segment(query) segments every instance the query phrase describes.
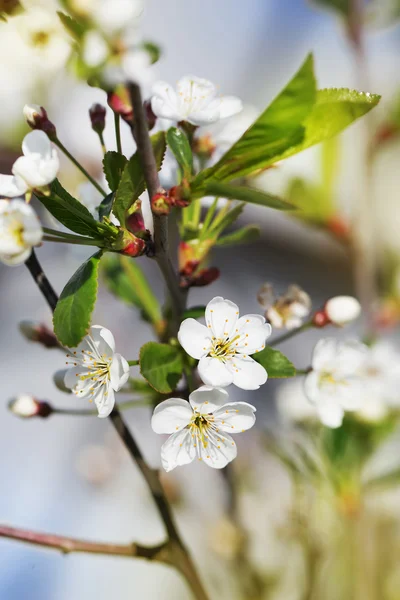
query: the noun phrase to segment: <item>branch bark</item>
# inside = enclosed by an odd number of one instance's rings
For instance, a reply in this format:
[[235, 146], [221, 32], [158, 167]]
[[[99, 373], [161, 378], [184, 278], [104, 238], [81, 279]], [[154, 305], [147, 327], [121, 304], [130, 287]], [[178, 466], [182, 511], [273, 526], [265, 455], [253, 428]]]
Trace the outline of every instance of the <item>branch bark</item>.
[[0, 538], [5, 538], [24, 542], [32, 545], [60, 551], [64, 554], [77, 553], [86, 553], [104, 555], [110, 555], [133, 558], [139, 558], [171, 564], [168, 554], [168, 542], [154, 546], [144, 546], [134, 543], [124, 545], [120, 544], [116, 544], [95, 542], [73, 538], [21, 529], [3, 525], [0, 525]]

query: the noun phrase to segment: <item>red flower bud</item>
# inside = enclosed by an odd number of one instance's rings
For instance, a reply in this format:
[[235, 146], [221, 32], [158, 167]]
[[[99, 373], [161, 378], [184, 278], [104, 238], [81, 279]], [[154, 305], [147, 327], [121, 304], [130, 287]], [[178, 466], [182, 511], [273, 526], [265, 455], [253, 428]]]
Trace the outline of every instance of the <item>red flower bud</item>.
[[99, 135], [103, 133], [105, 126], [106, 112], [106, 108], [102, 105], [98, 103], [94, 103], [89, 110], [89, 114], [91, 122], [92, 128]]
[[148, 129], [150, 131], [153, 129], [156, 123], [157, 117], [152, 110], [151, 104], [151, 100], [146, 100], [143, 104], [147, 121]]
[[211, 267], [204, 269], [200, 270], [197, 274], [193, 275], [188, 275], [184, 272], [181, 272], [180, 287], [184, 288], [195, 287], [202, 287], [208, 285], [212, 283], [219, 277], [220, 273], [219, 269], [215, 267]]
[[128, 92], [124, 86], [121, 86], [112, 92], [108, 92], [107, 100], [108, 104], [112, 110], [131, 126], [133, 123], [133, 111]]
[[156, 193], [151, 199], [151, 204], [152, 212], [157, 215], [161, 216], [162, 215], [168, 215], [171, 209], [171, 203], [170, 199], [166, 193]]
[[144, 224], [144, 220], [142, 215], [141, 212], [135, 212], [131, 214], [127, 217], [127, 219], [126, 224], [128, 229], [133, 233], [143, 232], [146, 231], [145, 225]]
[[42, 131], [46, 133], [50, 140], [55, 140], [57, 136], [56, 129], [55, 125], [49, 120], [46, 110], [42, 107], [33, 104], [31, 105], [25, 105], [23, 111], [26, 120], [29, 126], [33, 129], [37, 129]]
[[140, 256], [145, 253], [146, 249], [146, 242], [142, 239], [135, 236], [131, 233], [131, 238], [124, 247], [121, 251], [121, 253], [128, 256], [135, 257]]
[[183, 183], [182, 185], [172, 187], [169, 191], [169, 198], [172, 205], [183, 208], [188, 206], [190, 203], [190, 192]]
[[330, 321], [325, 311], [326, 310], [318, 310], [320, 311], [316, 311], [313, 317], [312, 322], [315, 327], [322, 328], [329, 324], [331, 322]]

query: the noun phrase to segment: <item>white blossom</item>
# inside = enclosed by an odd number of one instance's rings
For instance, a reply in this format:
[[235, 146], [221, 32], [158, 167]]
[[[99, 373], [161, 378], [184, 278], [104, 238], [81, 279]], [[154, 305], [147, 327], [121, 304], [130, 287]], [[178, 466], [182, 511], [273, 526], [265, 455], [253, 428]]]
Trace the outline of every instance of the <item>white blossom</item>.
[[360, 371], [365, 387], [365, 397], [369, 399], [371, 407], [374, 399], [382, 406], [400, 407], [400, 354], [396, 347], [391, 343], [382, 339], [370, 347]]
[[8, 200], [0, 199], [0, 261], [10, 266], [14, 266], [24, 263], [29, 257], [33, 247], [41, 243], [43, 233], [40, 222], [32, 206], [20, 199]]
[[28, 190], [39, 189], [49, 184], [56, 178], [59, 168], [59, 161], [57, 153], [46, 134], [43, 131], [35, 130], [26, 135], [22, 143], [22, 149], [23, 155], [16, 160], [12, 168], [13, 175], [0, 175], [0, 195], [11, 198], [17, 197], [25, 194]]
[[265, 310], [265, 316], [274, 328], [281, 328], [285, 327], [290, 330], [301, 326], [303, 319], [310, 313], [311, 307], [311, 300], [309, 295], [297, 285], [290, 285], [286, 293], [276, 298], [272, 284], [264, 284], [258, 294], [258, 301]]
[[361, 369], [364, 364], [368, 351], [367, 347], [356, 340], [340, 341], [333, 338], [326, 338], [319, 341], [314, 350], [312, 360], [312, 371], [305, 377], [305, 392], [309, 400], [315, 405], [322, 422], [329, 427], [335, 428], [341, 425], [345, 411], [356, 411], [362, 406], [364, 393]]
[[236, 304], [221, 297], [215, 297], [208, 304], [205, 312], [206, 326], [192, 318], [186, 319], [182, 322], [178, 334], [179, 342], [188, 354], [199, 361], [198, 369], [200, 376], [205, 384], [217, 387], [225, 387], [233, 383], [240, 388], [250, 390], [257, 389], [267, 381], [267, 371], [249, 356], [265, 348], [265, 342], [271, 332], [271, 327], [262, 316], [253, 314], [245, 315], [239, 318], [239, 309]]
[[242, 103], [240, 99], [232, 96], [219, 96], [216, 86], [208, 80], [189, 75], [178, 80], [176, 92], [167, 82], [159, 81], [153, 85], [153, 95], [151, 100], [152, 110], [156, 116], [174, 121], [186, 121], [198, 126], [210, 124], [238, 113], [242, 110]]
[[119, 33], [128, 28], [134, 28], [143, 11], [143, 0], [98, 0], [93, 7], [92, 15], [95, 22], [105, 34], [112, 36]]
[[11, 400], [9, 404], [9, 408], [13, 413], [19, 417], [25, 418], [29, 418], [37, 415], [39, 410], [39, 406], [37, 400], [33, 396], [26, 394], [22, 394]]
[[85, 35], [82, 42], [82, 58], [86, 65], [90, 67], [97, 67], [106, 61], [109, 55], [109, 48], [107, 43], [103, 36], [98, 32], [94, 30], [89, 30]]
[[67, 355], [72, 365], [66, 372], [64, 380], [65, 386], [73, 391], [76, 396], [88, 399], [95, 402], [100, 418], [108, 417], [115, 404], [115, 392], [119, 391], [129, 378], [129, 366], [126, 360], [119, 354], [115, 352], [115, 342], [112, 334], [108, 329], [94, 324], [87, 336], [83, 340], [76, 350]]
[[126, 81], [139, 85], [142, 89], [143, 96], [147, 97], [151, 87], [155, 78], [155, 68], [152, 63], [150, 55], [146, 50], [131, 48], [118, 57], [116, 61], [110, 61], [103, 71], [103, 78], [106, 83], [111, 86], [115, 86]]
[[358, 318], [361, 312], [361, 306], [358, 300], [351, 296], [336, 296], [327, 301], [325, 305], [325, 313], [330, 321], [334, 324], [339, 326], [343, 326], [353, 321]]
[[155, 408], [151, 423], [154, 431], [160, 434], [172, 434], [162, 447], [161, 456], [163, 468], [168, 472], [178, 466], [190, 463], [196, 458], [215, 468], [223, 468], [236, 457], [237, 453], [236, 445], [230, 434], [242, 432], [252, 427], [255, 422], [255, 407], [245, 402], [229, 402], [229, 395], [224, 389], [203, 386], [189, 395], [189, 402], [178, 398], [172, 398], [164, 401]]

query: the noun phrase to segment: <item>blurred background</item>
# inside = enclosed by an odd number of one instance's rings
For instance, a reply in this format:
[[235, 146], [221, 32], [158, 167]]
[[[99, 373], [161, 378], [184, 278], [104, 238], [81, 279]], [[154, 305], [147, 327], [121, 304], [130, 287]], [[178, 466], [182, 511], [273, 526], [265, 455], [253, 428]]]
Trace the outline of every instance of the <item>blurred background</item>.
[[[315, 147], [265, 172], [257, 184], [308, 206], [304, 220], [258, 207], [247, 207], [241, 221], [260, 224], [263, 235], [255, 245], [216, 250], [211, 261], [221, 269], [221, 277], [211, 287], [191, 290], [190, 305], [203, 304], [218, 294], [236, 301], [244, 313], [261, 312], [256, 295], [263, 282], [272, 282], [279, 293], [294, 282], [308, 292], [316, 309], [333, 295], [350, 293], [372, 301], [374, 330], [396, 344], [396, 327], [400, 313], [400, 172], [398, 166], [400, 143], [400, 85], [398, 70], [400, 50], [399, 1], [381, 0], [365, 3], [365, 24], [355, 23], [347, 11], [351, 0], [246, 0], [146, 0], [142, 35], [160, 44], [164, 52], [158, 65], [159, 77], [172, 82], [188, 72], [208, 79], [262, 111], [296, 71], [308, 52], [314, 52], [319, 87], [350, 87], [383, 95], [379, 107], [329, 145]], [[285, 406], [293, 397], [302, 399], [301, 382], [270, 382], [250, 397], [258, 411], [257, 428], [239, 437], [239, 455], [231, 472], [235, 482], [227, 487], [223, 474], [198, 464], [162, 476], [180, 526], [213, 599], [329, 600], [333, 599], [395, 600], [400, 598], [396, 557], [400, 547], [400, 518], [396, 476], [362, 496], [352, 486], [366, 464], [375, 474], [395, 470], [399, 439], [394, 426], [377, 450], [376, 422], [361, 431], [362, 449], [350, 490], [329, 485], [329, 469], [318, 469], [312, 440], [324, 434]], [[2, 523], [83, 538], [120, 542], [158, 543], [163, 537], [162, 526], [140, 475], [132, 466], [109, 423], [99, 419], [55, 416], [48, 420], [19, 420], [7, 410], [7, 399], [25, 391], [60, 407], [81, 407], [81, 403], [55, 389], [51, 374], [64, 366], [63, 353], [30, 345], [18, 331], [18, 323], [25, 318], [51, 323], [51, 316], [26, 270], [0, 266], [0, 332], [1, 417], [0, 510]], [[70, 47], [55, 14], [56, 2], [31, 0], [26, 13], [0, 24], [0, 172], [8, 173], [28, 129], [21, 114], [25, 102], [45, 106], [62, 141], [93, 175], [100, 175], [101, 151], [87, 115], [92, 102], [106, 102], [105, 93], [71, 77], [65, 67]], [[180, 576], [166, 567], [121, 559], [80, 555], [66, 556], [0, 539], [0, 599], [29, 600], [187, 599], [191, 596]], [[132, 359], [153, 333], [132, 308], [117, 302], [103, 284], [93, 320], [113, 330], [120, 353]], [[58, 292], [90, 251], [46, 243], [37, 253], [51, 282]], [[125, 415], [150, 465], [159, 467], [161, 440], [150, 431], [150, 408], [136, 408]], [[307, 368], [319, 332], [311, 331], [281, 346], [297, 367]], [[160, 297], [164, 291], [154, 264], [141, 258], [141, 264]], [[62, 179], [70, 191], [80, 186], [79, 173], [63, 162]], [[326, 432], [324, 461], [332, 466], [338, 453]], [[127, 126], [122, 132], [125, 154], [135, 149]], [[52, 43], [33, 45], [32, 40], [44, 27]], [[115, 147], [111, 117], [104, 135], [108, 149]], [[231, 391], [236, 400], [247, 400], [242, 390]], [[356, 242], [347, 244], [350, 227]]]

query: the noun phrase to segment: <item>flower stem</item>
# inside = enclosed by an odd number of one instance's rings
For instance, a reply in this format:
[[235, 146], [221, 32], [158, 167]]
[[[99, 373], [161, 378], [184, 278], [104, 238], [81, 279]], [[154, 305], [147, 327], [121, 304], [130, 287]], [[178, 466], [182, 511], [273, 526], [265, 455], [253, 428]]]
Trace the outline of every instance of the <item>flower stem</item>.
[[[176, 335], [180, 324], [181, 317], [185, 309], [186, 301], [186, 293], [180, 288], [178, 278], [169, 257], [168, 232], [168, 217], [153, 214], [154, 228], [155, 258], [164, 278], [172, 301], [171, 305], [174, 321], [172, 335]], [[137, 145], [137, 150], [141, 163], [150, 199], [161, 190], [155, 158], [148, 130], [140, 89], [135, 83], [129, 86], [134, 116], [134, 135]]]
[[298, 334], [303, 332], [314, 326], [312, 321], [308, 321], [299, 327], [295, 329], [289, 331], [281, 336], [278, 337], [273, 340], [269, 343], [269, 346], [273, 347], [280, 344], [297, 335]]
[[117, 149], [118, 153], [122, 154], [121, 134], [120, 131], [120, 115], [114, 112], [114, 119], [115, 129], [116, 141]]
[[104, 198], [107, 194], [107, 193], [95, 180], [86, 170], [79, 162], [67, 149], [61, 142], [58, 138], [53, 139], [53, 141], [57, 146], [69, 159], [85, 176], [93, 185], [99, 192]]
[[55, 535], [36, 532], [2, 525], [0, 525], [0, 538], [6, 538], [25, 542], [30, 544], [60, 551], [64, 554], [75, 553], [86, 553], [127, 557], [133, 557], [162, 562], [170, 564], [166, 550], [168, 543], [150, 547], [132, 543], [124, 545], [120, 544], [102, 543], [83, 540]]
[[105, 144], [104, 138], [102, 133], [99, 133], [99, 138], [103, 154], [105, 155], [107, 151]]

